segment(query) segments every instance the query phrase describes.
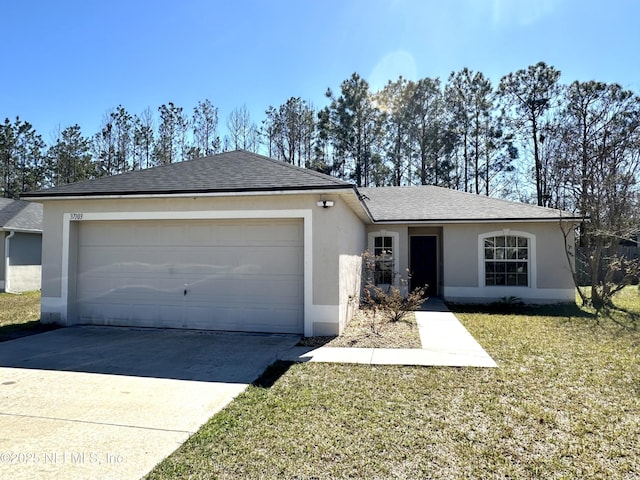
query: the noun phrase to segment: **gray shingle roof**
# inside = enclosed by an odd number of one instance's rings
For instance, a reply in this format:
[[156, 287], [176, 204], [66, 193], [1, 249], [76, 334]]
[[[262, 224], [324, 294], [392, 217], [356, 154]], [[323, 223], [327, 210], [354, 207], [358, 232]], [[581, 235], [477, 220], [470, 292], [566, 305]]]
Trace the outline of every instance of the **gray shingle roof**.
[[17, 230], [42, 231], [43, 221], [43, 209], [42, 204], [25, 201], [0, 198], [0, 228], [7, 230]]
[[546, 220], [563, 218], [577, 218], [573, 214], [553, 209], [488, 197], [435, 186], [415, 186], [413, 187], [393, 187], [359, 188], [358, 191], [368, 199], [363, 200], [375, 222], [446, 221], [536, 220]]
[[351, 184], [330, 176], [295, 166], [260, 155], [240, 150], [188, 161], [65, 185], [49, 189], [24, 194], [23, 197], [97, 196], [108, 195], [163, 194], [231, 192], [330, 189], [351, 188]]
[[[240, 150], [194, 160], [85, 181], [25, 194], [22, 196], [38, 198], [76, 196], [85, 197], [115, 195], [193, 194], [235, 192], [260, 192], [352, 189], [352, 184], [333, 177], [295, 166], [260, 155]], [[413, 187], [393, 187], [359, 188], [359, 192], [365, 197], [364, 204], [375, 222], [412, 222], [518, 220], [552, 220], [560, 217], [577, 218], [567, 212], [482, 196], [434, 186], [417, 186]], [[39, 228], [42, 223], [40, 210]]]

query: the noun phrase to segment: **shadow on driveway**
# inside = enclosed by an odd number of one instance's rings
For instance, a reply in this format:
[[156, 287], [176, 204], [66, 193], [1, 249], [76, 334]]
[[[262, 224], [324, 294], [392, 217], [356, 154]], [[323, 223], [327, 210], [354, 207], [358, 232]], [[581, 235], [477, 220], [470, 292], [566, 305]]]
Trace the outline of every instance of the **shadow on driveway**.
[[195, 432], [212, 416], [226, 406], [274, 362], [280, 352], [293, 346], [298, 341], [298, 336], [238, 334], [192, 331], [83, 326], [65, 328], [0, 343], [0, 432], [10, 432], [0, 436], [0, 478], [23, 480], [38, 478], [72, 479], [81, 478], [97, 478], [139, 479]]
[[300, 337], [292, 335], [253, 334], [180, 330], [80, 326], [64, 328], [36, 335], [0, 343], [0, 367], [52, 370], [213, 382], [250, 384], [278, 357], [278, 353], [295, 345]]

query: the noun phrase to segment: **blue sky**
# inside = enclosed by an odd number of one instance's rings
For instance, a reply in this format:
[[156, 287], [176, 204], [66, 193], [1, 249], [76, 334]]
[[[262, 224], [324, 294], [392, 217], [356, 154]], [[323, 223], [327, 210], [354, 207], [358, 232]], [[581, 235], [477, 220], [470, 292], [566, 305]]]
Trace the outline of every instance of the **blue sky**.
[[103, 2], [72, 0], [5, 0], [0, 11], [3, 68], [0, 77], [0, 116], [28, 120], [49, 143], [55, 130], [78, 122], [86, 136], [96, 133], [106, 112], [120, 104], [135, 114], [171, 101], [190, 113], [198, 101], [208, 98], [220, 111], [220, 133], [224, 133], [227, 115], [235, 108], [246, 104], [257, 124], [263, 119], [266, 108], [284, 103], [290, 96], [300, 96], [318, 108], [327, 104], [324, 94], [328, 87], [338, 92], [340, 83], [356, 71], [369, 81], [375, 91], [401, 74], [407, 78], [447, 77], [449, 73], [467, 67], [484, 73], [497, 83], [502, 75], [543, 60], [562, 71], [562, 82], [594, 79], [609, 82], [617, 82], [640, 93], [640, 2], [636, 0], [259, 0], [208, 1], [204, 0], [111, 0]]

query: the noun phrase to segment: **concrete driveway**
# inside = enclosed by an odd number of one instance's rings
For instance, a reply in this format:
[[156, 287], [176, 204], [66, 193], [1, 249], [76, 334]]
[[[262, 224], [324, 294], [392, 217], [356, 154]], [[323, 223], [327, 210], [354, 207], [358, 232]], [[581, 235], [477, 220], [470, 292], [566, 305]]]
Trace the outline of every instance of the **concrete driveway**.
[[0, 343], [0, 478], [24, 479], [41, 478], [100, 478], [137, 479], [145, 474], [180, 445], [208, 419], [241, 392], [283, 351], [293, 346], [299, 338], [285, 335], [260, 335], [99, 327], [72, 327], [6, 342]]

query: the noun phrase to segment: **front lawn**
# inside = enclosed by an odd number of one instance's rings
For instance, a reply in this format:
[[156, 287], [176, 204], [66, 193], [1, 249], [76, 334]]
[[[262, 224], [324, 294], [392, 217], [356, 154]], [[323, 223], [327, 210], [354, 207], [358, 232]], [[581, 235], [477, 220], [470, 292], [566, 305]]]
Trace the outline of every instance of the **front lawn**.
[[35, 320], [39, 320], [40, 316], [40, 291], [34, 291], [21, 294], [0, 293], [0, 327], [23, 324]]
[[[270, 374], [282, 374], [275, 382], [258, 382], [212, 419], [150, 474], [148, 478], [299, 478], [566, 479], [580, 478], [625, 479], [640, 478], [640, 332], [628, 318], [596, 319], [577, 309], [568, 310], [570, 317], [560, 311], [534, 309], [517, 314], [466, 312], [457, 316], [498, 363], [499, 369], [394, 367], [327, 364], [277, 364]], [[638, 290], [624, 291], [625, 308], [640, 315]]]
[[56, 327], [49, 325], [44, 325], [40, 323], [40, 291], [17, 294], [0, 293], [0, 341], [4, 341], [19, 337], [49, 330]]

